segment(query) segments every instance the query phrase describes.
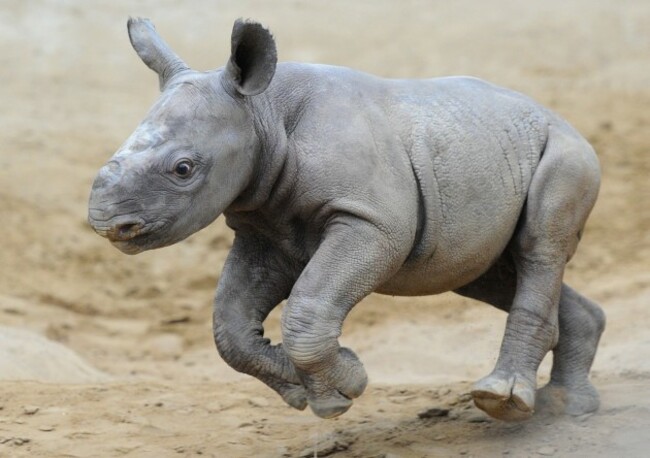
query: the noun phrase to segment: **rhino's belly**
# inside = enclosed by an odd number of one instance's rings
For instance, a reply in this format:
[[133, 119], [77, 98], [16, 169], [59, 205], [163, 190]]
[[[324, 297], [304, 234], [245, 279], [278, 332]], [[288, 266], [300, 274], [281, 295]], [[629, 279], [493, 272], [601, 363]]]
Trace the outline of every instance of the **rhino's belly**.
[[472, 211], [471, 207], [458, 210], [457, 214], [440, 225], [429, 226], [430, 233], [423, 235], [422, 251], [416, 246], [410, 256], [397, 272], [377, 290], [378, 293], [405, 296], [429, 295], [454, 290], [473, 281], [486, 271], [503, 253], [514, 234], [524, 201], [521, 197], [508, 208], [500, 206], [484, 212]]
[[433, 258], [429, 260], [423, 260], [419, 262], [411, 262], [405, 265], [386, 282], [379, 287], [376, 292], [382, 294], [398, 296], [418, 296], [438, 294], [457, 289], [476, 279], [492, 265], [500, 255], [505, 247], [500, 246], [501, 250], [496, 250], [483, 258], [470, 262], [439, 261]]

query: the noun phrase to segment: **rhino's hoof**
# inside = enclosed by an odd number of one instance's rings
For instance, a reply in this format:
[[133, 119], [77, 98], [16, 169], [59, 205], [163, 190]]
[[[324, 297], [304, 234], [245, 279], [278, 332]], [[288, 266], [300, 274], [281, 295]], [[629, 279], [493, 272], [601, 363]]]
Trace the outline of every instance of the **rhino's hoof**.
[[521, 421], [529, 419], [532, 415], [534, 411], [535, 399], [535, 388], [531, 386], [523, 378], [512, 375], [508, 377], [503, 377], [496, 374], [492, 374], [480, 380], [474, 385], [471, 393], [476, 406], [494, 418], [505, 421]]
[[579, 416], [591, 413], [597, 411], [600, 405], [600, 401], [598, 393], [592, 384], [587, 379], [584, 382], [576, 386], [569, 387], [559, 384], [551, 382], [537, 392], [536, 409], [545, 412], [556, 415], [566, 414], [574, 416]]
[[290, 406], [298, 410], [304, 410], [307, 405], [307, 399], [306, 390], [300, 385], [296, 385], [291, 388], [284, 391], [281, 395], [283, 400]]
[[341, 415], [349, 410], [353, 403], [353, 401], [337, 392], [327, 398], [309, 399], [309, 404], [314, 414], [323, 419], [330, 419]]
[[354, 352], [350, 348], [341, 347], [339, 350], [339, 357], [337, 370], [336, 374], [341, 374], [334, 380], [330, 381], [337, 390], [346, 397], [352, 399], [360, 397], [364, 392], [368, 382], [368, 378], [362, 363]]

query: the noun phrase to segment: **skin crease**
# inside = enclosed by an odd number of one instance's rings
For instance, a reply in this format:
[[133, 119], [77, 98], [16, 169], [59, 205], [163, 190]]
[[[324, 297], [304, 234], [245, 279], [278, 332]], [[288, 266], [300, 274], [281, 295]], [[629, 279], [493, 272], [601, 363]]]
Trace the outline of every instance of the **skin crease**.
[[[578, 415], [597, 410], [600, 401], [588, 375], [605, 322], [602, 309], [562, 282], [565, 264], [572, 257], [598, 192], [600, 172], [596, 156], [586, 141], [567, 123], [525, 96], [473, 78], [457, 77], [426, 80], [387, 80], [344, 68], [309, 64], [277, 63], [275, 43], [270, 33], [256, 22], [234, 22], [231, 57], [224, 68], [203, 73], [190, 70], [159, 36], [147, 19], [131, 19], [128, 26], [131, 43], [144, 62], [160, 76], [161, 95], [139, 127], [97, 175], [89, 200], [89, 221], [95, 230], [128, 255], [173, 244], [202, 229], [223, 213], [236, 236], [217, 288], [214, 309], [214, 334], [218, 352], [236, 370], [253, 375], [278, 392], [289, 405], [303, 410], [308, 404], [317, 416], [328, 418], [343, 414], [363, 391], [368, 379], [355, 353], [337, 344], [343, 321], [352, 307], [371, 292], [398, 295], [423, 295], [451, 291], [489, 303], [510, 313], [499, 357], [493, 372], [476, 383], [472, 392], [476, 405], [498, 419], [514, 421], [529, 418], [535, 408], [562, 401], [565, 412]], [[263, 319], [284, 299], [288, 300], [282, 316], [283, 344], [273, 346], [264, 336]], [[536, 373], [543, 356], [552, 349], [554, 358], [550, 383], [536, 394]]]

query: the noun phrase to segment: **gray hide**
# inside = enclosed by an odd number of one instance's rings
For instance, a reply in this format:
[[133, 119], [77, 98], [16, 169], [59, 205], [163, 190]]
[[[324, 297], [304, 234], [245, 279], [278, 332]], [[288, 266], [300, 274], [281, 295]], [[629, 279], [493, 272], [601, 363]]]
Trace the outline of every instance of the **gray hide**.
[[[214, 306], [214, 336], [219, 353], [234, 369], [257, 377], [299, 410], [309, 405], [316, 415], [326, 418], [341, 415], [364, 390], [367, 380], [362, 364], [351, 350], [338, 345], [342, 324], [350, 309], [371, 292], [410, 296], [453, 292], [484, 301], [510, 313], [495, 370], [475, 384], [472, 392], [476, 405], [498, 419], [517, 420], [528, 418], [536, 406], [536, 371], [547, 351], [554, 350], [551, 382], [537, 394], [537, 400], [563, 401], [566, 412], [579, 415], [597, 409], [599, 400], [588, 374], [605, 321], [601, 308], [562, 282], [565, 265], [572, 256], [598, 192], [600, 171], [592, 147], [567, 123], [527, 97], [474, 78], [453, 77], [424, 80], [388, 80], [340, 67], [293, 63], [276, 64], [276, 48], [271, 34], [257, 23], [236, 21], [232, 33], [232, 53], [225, 67], [209, 72], [193, 71], [175, 55], [147, 20], [129, 20], [130, 41], [143, 61], [159, 75], [162, 93], [144, 120], [98, 174], [89, 199], [89, 223], [124, 253], [133, 254], [179, 242], [223, 214], [236, 236], [218, 285]], [[264, 338], [263, 319], [284, 299], [288, 299], [282, 315], [282, 345], [272, 345]]]

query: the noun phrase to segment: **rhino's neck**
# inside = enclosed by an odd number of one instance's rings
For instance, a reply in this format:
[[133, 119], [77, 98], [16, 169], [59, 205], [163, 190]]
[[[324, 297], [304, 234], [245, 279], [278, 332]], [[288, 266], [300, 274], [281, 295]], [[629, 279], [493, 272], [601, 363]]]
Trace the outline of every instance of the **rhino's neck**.
[[284, 198], [291, 193], [296, 171], [289, 150], [292, 134], [296, 129], [308, 104], [313, 79], [319, 76], [312, 65], [290, 63], [282, 63], [277, 66], [275, 77], [266, 91], [259, 95], [246, 98], [246, 107], [251, 115], [256, 137], [256, 167], [249, 185], [228, 210], [229, 212], [252, 211], [262, 208], [273, 199], [275, 205], [282, 205]]
[[246, 109], [250, 113], [255, 133], [254, 150], [255, 166], [250, 181], [234, 202], [228, 207], [228, 212], [248, 212], [256, 210], [265, 205], [272, 193], [274, 188], [282, 173], [285, 164], [287, 153], [287, 133], [285, 127], [283, 113], [279, 110], [274, 101], [266, 92], [257, 96], [249, 97], [246, 101]]

